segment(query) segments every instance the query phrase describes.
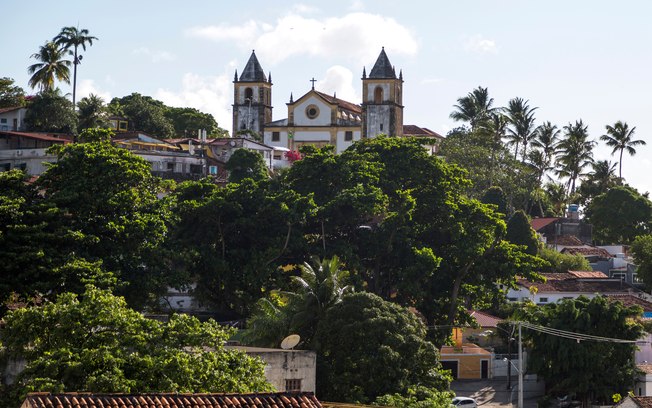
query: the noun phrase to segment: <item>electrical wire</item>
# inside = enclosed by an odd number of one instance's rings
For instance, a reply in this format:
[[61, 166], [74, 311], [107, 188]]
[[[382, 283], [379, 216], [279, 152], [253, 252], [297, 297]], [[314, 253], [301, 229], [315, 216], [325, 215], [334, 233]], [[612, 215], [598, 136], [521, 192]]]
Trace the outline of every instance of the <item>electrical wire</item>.
[[623, 343], [628, 344], [637, 343], [639, 341], [605, 337], [573, 332], [536, 325], [528, 322], [520, 321], [509, 322], [515, 325], [520, 325], [525, 328], [543, 333], [550, 334], [559, 337], [566, 338], [578, 341], [584, 341], [609, 342], [614, 343]]

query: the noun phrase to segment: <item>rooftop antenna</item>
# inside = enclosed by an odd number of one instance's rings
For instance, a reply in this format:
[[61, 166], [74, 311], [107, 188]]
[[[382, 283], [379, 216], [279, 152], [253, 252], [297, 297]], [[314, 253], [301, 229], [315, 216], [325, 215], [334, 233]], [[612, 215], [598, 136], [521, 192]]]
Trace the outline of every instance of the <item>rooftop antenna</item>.
[[300, 341], [300, 336], [297, 334], [291, 334], [284, 338], [282, 342], [281, 343], [281, 348], [285, 350], [290, 350], [294, 348]]

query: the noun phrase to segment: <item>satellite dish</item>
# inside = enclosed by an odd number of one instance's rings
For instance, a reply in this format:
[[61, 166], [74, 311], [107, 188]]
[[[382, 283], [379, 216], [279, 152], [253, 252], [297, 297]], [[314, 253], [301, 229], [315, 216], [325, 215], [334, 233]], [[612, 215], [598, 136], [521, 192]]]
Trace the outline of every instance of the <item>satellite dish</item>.
[[292, 334], [286, 337], [285, 337], [281, 343], [281, 348], [285, 350], [293, 349], [300, 341], [300, 336], [297, 334]]

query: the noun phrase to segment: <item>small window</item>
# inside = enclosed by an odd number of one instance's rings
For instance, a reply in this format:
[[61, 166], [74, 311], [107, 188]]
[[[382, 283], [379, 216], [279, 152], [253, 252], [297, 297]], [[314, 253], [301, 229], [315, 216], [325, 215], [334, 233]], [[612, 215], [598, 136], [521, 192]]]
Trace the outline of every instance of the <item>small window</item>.
[[375, 88], [374, 93], [374, 103], [378, 104], [382, 103], [383, 99], [383, 89], [379, 86]]
[[273, 158], [275, 160], [280, 160], [282, 159], [282, 155], [279, 153], [274, 153]]
[[170, 171], [174, 171], [175, 167], [175, 163], [171, 162], [168, 162], [167, 165], [167, 170]]
[[519, 300], [518, 299], [517, 297], [508, 297], [507, 300], [511, 302], [515, 302]]
[[380, 131], [383, 131], [383, 125], [381, 122], [380, 127]]
[[319, 110], [317, 106], [313, 105], [309, 105], [306, 109], [306, 116], [311, 119], [312, 119], [316, 118], [319, 114]]
[[353, 139], [353, 132], [351, 131], [346, 131], [344, 136], [344, 140], [347, 141], [352, 141]]
[[209, 166], [209, 173], [212, 175], [217, 175], [218, 171], [218, 166], [217, 166], [211, 165], [213, 166]]
[[0, 121], [0, 123], [6, 124], [7, 123], [7, 119], [5, 118], [1, 118]]
[[202, 165], [194, 164], [190, 164], [190, 169], [189, 169], [191, 174], [202, 174]]
[[296, 392], [301, 391], [301, 379], [286, 379], [285, 382], [285, 391], [288, 392]]
[[272, 142], [279, 142], [280, 140], [280, 132], [272, 132]]
[[253, 95], [253, 89], [249, 87], [245, 89], [245, 102], [250, 103], [248, 102], [252, 101]]
[[546, 297], [541, 297], [540, 299], [540, 303], [546, 303], [548, 302], [548, 298]]
[[124, 131], [128, 130], [127, 129], [127, 121], [120, 121], [119, 124], [119, 130]]

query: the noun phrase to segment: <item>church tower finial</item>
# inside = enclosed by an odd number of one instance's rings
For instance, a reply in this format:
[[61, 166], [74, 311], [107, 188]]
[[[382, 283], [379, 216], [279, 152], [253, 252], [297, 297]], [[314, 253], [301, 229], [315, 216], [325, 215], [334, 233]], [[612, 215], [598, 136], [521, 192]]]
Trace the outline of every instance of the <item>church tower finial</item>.
[[238, 75], [237, 70], [236, 68], [234, 78], [234, 82], [237, 82], [238, 80]]
[[290, 102], [288, 103], [294, 103], [293, 97], [293, 93], [291, 92], [290, 98]]
[[367, 78], [366, 71], [366, 67], [363, 67], [363, 72], [362, 79], [366, 79]]
[[268, 75], [268, 81], [271, 85], [272, 81], [271, 70], [270, 72], [269, 70]]

